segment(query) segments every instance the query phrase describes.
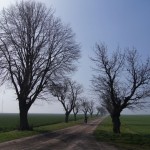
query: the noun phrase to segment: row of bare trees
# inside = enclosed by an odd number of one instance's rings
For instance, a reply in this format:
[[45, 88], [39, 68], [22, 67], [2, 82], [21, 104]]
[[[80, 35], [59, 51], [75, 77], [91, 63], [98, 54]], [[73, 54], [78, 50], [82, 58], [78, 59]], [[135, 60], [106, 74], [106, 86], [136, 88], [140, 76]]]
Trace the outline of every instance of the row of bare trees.
[[[20, 117], [20, 130], [29, 130], [28, 117], [28, 112], [33, 103], [38, 99], [42, 99], [49, 98], [46, 93], [50, 93], [57, 98], [64, 108], [66, 117], [64, 121], [68, 122], [69, 114], [73, 111], [75, 118], [80, 109], [84, 112], [85, 122], [87, 122], [87, 113], [93, 116], [94, 102], [92, 101], [88, 102], [87, 99], [82, 97], [81, 94], [83, 91], [82, 86], [75, 81], [72, 81], [69, 77], [76, 69], [76, 63], [80, 56], [80, 46], [75, 40], [75, 35], [69, 26], [63, 24], [60, 18], [55, 17], [53, 9], [47, 9], [42, 3], [31, 1], [21, 1], [1, 11], [0, 20], [0, 75], [1, 83], [11, 83], [11, 85], [15, 91], [19, 105]], [[139, 106], [145, 105], [150, 94], [150, 59], [148, 58], [143, 62], [136, 49], [128, 49], [122, 52], [119, 49], [110, 55], [108, 53], [107, 46], [104, 44], [96, 44], [95, 51], [95, 57], [91, 59], [96, 65], [95, 71], [96, 73], [93, 77], [92, 83], [94, 91], [96, 92], [101, 102], [102, 108], [97, 107], [98, 113], [108, 111], [112, 119], [113, 127], [113, 131], [116, 133], [120, 133], [120, 113], [126, 108], [133, 108]]]
[[[28, 130], [29, 128], [28, 120], [27, 118], [28, 112], [33, 103], [38, 99], [47, 98], [45, 93], [47, 90], [47, 86], [49, 82], [57, 82], [58, 79], [63, 78], [71, 73], [77, 69], [75, 63], [80, 57], [80, 48], [79, 44], [75, 40], [75, 35], [72, 30], [69, 26], [62, 23], [61, 19], [54, 16], [54, 11], [51, 9], [47, 9], [42, 3], [31, 1], [22, 1], [12, 5], [8, 8], [1, 11], [0, 20], [0, 69], [1, 81], [4, 83], [9, 82], [12, 86], [15, 91], [19, 103], [20, 117], [20, 130]], [[64, 95], [61, 97], [58, 96], [59, 100], [63, 103]], [[68, 108], [73, 106], [67, 106], [66, 109], [67, 113], [70, 113], [70, 108]], [[67, 90], [68, 86], [63, 90]]]
[[98, 115], [103, 116], [107, 115], [107, 111], [105, 107], [99, 106], [96, 107], [97, 112], [96, 116], [100, 116]]
[[93, 102], [88, 102], [83, 98], [79, 98], [83, 90], [82, 86], [75, 81], [72, 81], [69, 77], [76, 69], [76, 62], [80, 57], [80, 48], [79, 44], [75, 40], [75, 35], [72, 30], [69, 26], [63, 24], [60, 18], [55, 17], [53, 9], [47, 9], [44, 4], [38, 2], [30, 1], [23, 1], [19, 2], [16, 2], [16, 4], [12, 5], [8, 8], [4, 8], [1, 12], [0, 19], [0, 75], [1, 83], [11, 83], [12, 88], [15, 90], [16, 96], [19, 103], [20, 119], [20, 130], [29, 130], [30, 128], [28, 122], [28, 112], [33, 103], [38, 99], [49, 99], [46, 93], [49, 93], [58, 99], [58, 100], [62, 105], [65, 111], [65, 121], [68, 122], [69, 116], [72, 111], [73, 111], [75, 119], [77, 114], [82, 107], [84, 114], [87, 119], [87, 109], [92, 117], [93, 112], [94, 104]]
[[73, 81], [68, 78], [63, 79], [65, 80], [55, 83], [53, 82], [49, 83], [48, 88], [50, 93], [55, 97], [57, 97], [58, 100], [62, 105], [64, 109], [65, 113], [65, 122], [68, 122], [69, 120], [69, 116], [72, 111], [74, 115], [74, 119], [76, 122], [76, 117], [79, 112], [83, 112], [84, 113], [85, 123], [87, 123], [88, 113], [89, 113], [92, 118], [94, 110], [95, 109], [94, 102], [95, 101], [88, 101], [88, 99], [82, 96], [83, 91], [83, 87], [79, 84], [77, 82]]

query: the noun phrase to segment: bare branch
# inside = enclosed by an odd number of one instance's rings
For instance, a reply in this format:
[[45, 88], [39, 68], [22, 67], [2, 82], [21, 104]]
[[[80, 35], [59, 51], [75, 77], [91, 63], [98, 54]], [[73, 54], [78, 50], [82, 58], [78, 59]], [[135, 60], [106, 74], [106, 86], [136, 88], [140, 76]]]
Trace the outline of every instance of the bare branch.
[[142, 61], [140, 56], [135, 48], [131, 49], [132, 50], [128, 49], [122, 53], [118, 50], [111, 55], [111, 57], [108, 57], [107, 51], [107, 47], [103, 44], [99, 45], [97, 43], [95, 53], [96, 55], [94, 59], [92, 57], [92, 61], [96, 64], [96, 67], [95, 72], [98, 74], [93, 76], [92, 84], [94, 89], [98, 94], [102, 102], [102, 105], [107, 109], [110, 114], [111, 115], [114, 126], [114, 132], [119, 133], [120, 133], [120, 122], [119, 117], [122, 110], [126, 108], [131, 108], [140, 106], [144, 104], [144, 100], [147, 104], [146, 97], [147, 99], [150, 95], [150, 61], [149, 57], [145, 62]]
[[20, 107], [23, 106], [28, 110], [35, 100], [40, 97], [46, 86], [48, 80], [53, 80], [57, 76], [61, 76], [70, 73], [76, 69], [74, 62], [80, 57], [80, 50], [79, 45], [75, 41], [75, 36], [70, 27], [63, 24], [60, 19], [55, 17], [52, 9], [47, 9], [42, 3], [31, 1], [22, 1], [13, 5], [9, 9], [5, 9], [1, 12], [0, 21], [0, 55], [2, 55], [1, 59], [3, 62], [1, 68], [1, 79], [5, 82], [11, 82], [16, 92]]
[[[69, 79], [65, 79], [59, 83], [55, 83], [50, 81], [48, 87], [50, 94], [51, 92], [53, 96], [57, 97], [58, 101], [61, 102], [62, 105], [65, 111], [66, 116], [69, 117], [69, 113], [70, 114], [73, 109], [75, 113], [75, 106], [76, 108], [76, 112], [77, 110], [76, 115], [78, 112], [78, 102], [80, 94], [84, 91], [83, 90], [82, 86], [74, 81], [72, 81]], [[66, 122], [68, 122], [68, 118], [66, 118]]]

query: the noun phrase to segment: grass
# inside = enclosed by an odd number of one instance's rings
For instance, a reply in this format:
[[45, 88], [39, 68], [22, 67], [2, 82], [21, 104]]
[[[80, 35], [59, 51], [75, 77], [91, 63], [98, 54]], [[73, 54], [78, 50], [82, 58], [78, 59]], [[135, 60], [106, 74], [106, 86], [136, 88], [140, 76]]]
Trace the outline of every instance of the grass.
[[[61, 114], [29, 114], [28, 117], [28, 119], [30, 126], [35, 127], [48, 125], [53, 124], [64, 122], [65, 115]], [[7, 113], [9, 114], [0, 114], [0, 133], [3, 132], [14, 130], [18, 129], [19, 125], [19, 114], [13, 114]], [[70, 115], [69, 121], [72, 121], [73, 119], [73, 115]], [[83, 115], [79, 115], [76, 117], [78, 117], [77, 119], [83, 118]]]
[[122, 116], [121, 117], [121, 124], [122, 122], [121, 130], [121, 134], [117, 134], [117, 135], [112, 132], [112, 127], [111, 118], [109, 117], [106, 118], [102, 123], [96, 130], [94, 133], [94, 134], [99, 141], [109, 142], [110, 143], [116, 145], [122, 150], [122, 149], [135, 150], [149, 150], [150, 148], [150, 115], [132, 115], [124, 116], [126, 115]]
[[1, 128], [0, 137], [0, 142], [2, 142], [16, 139], [29, 136], [40, 134], [40, 133], [51, 132], [68, 127], [79, 124], [79, 123], [83, 122], [82, 117], [83, 119], [83, 115], [78, 115], [77, 121], [72, 121], [73, 119], [73, 115], [70, 116], [70, 121], [69, 123], [65, 123], [64, 120], [64, 115], [60, 114], [50, 114], [52, 115], [46, 114], [30, 114], [29, 117], [29, 122], [33, 127], [33, 131], [20, 131], [16, 130], [16, 128], [19, 124], [19, 119], [18, 114], [1, 114], [0, 117], [0, 130]]
[[7, 132], [4, 132], [0, 133], [0, 142], [3, 142], [11, 140], [18, 139], [24, 137], [26, 137], [36, 135], [41, 133], [50, 132], [51, 132], [61, 129], [75, 125], [79, 124], [80, 122], [81, 124], [81, 120], [77, 120], [79, 121], [74, 122], [76, 121], [71, 121], [68, 123], [63, 123], [65, 122], [54, 124], [49, 125], [45, 126], [42, 126], [33, 128], [33, 131], [21, 131], [15, 130]]

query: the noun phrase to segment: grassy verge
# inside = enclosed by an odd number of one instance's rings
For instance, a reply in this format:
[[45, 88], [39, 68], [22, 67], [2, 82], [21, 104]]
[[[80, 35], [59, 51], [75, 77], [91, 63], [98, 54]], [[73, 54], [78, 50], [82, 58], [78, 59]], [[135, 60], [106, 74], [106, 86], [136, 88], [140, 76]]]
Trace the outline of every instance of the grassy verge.
[[107, 142], [111, 144], [115, 145], [120, 148], [120, 150], [126, 149], [129, 150], [149, 150], [150, 148], [150, 116], [148, 115], [142, 116], [142, 115], [140, 116], [122, 116], [121, 119], [122, 124], [121, 129], [121, 134], [119, 134], [117, 135], [112, 132], [112, 127], [111, 118], [109, 117], [106, 118], [98, 127], [94, 133], [95, 137], [100, 141]]
[[15, 130], [7, 132], [4, 132], [0, 133], [0, 142], [4, 142], [7, 141], [21, 138], [30, 136], [40, 134], [40, 133], [51, 132], [61, 129], [72, 126], [79, 124], [82, 122], [83, 122], [83, 120], [80, 120], [76, 121], [71, 121], [68, 123], [63, 123], [65, 122], [54, 124], [43, 126], [33, 128], [33, 131], [21, 131]]
[[[64, 122], [65, 116], [64, 114], [29, 114], [28, 117], [28, 119], [30, 126], [34, 127], [50, 125], [50, 124], [54, 124]], [[11, 131], [14, 130], [18, 129], [19, 125], [19, 114], [13, 114], [9, 113], [5, 114], [4, 113], [0, 114], [0, 133], [3, 132]], [[69, 118], [69, 121], [73, 121], [74, 119], [73, 115], [71, 114]], [[77, 117], [77, 119], [82, 119], [83, 117], [84, 116], [79, 114]]]

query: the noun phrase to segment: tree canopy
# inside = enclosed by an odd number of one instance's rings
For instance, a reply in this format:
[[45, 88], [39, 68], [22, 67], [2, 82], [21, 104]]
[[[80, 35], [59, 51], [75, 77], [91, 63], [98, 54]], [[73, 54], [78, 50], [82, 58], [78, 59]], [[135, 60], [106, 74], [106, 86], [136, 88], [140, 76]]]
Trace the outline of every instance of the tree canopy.
[[150, 96], [150, 59], [148, 58], [144, 61], [143, 61], [135, 48], [131, 49], [127, 49], [123, 52], [122, 53], [119, 49], [114, 52], [109, 57], [107, 46], [103, 44], [96, 44], [95, 53], [95, 57], [91, 59], [96, 65], [95, 71], [96, 73], [93, 77], [92, 83], [95, 91], [98, 94], [102, 104], [108, 111], [111, 115], [114, 126], [113, 127], [113, 131], [116, 133], [120, 133], [120, 123], [119, 116], [123, 109], [128, 108], [133, 108], [139, 106], [140, 106], [145, 103], [146, 103], [146, 98]]
[[32, 1], [21, 1], [5, 9], [1, 12], [0, 21], [0, 44], [1, 66], [1, 77], [3, 80], [3, 82], [10, 82], [15, 90], [19, 104], [21, 119], [20, 126], [21, 129], [27, 129], [28, 125], [26, 117], [29, 109], [36, 99], [40, 97], [47, 84], [48, 80], [53, 80], [63, 75], [70, 73], [75, 70], [76, 67], [74, 63], [80, 56], [80, 51], [79, 44], [76, 43], [75, 39], [75, 35], [72, 31], [71, 27], [62, 23], [61, 19], [54, 16], [54, 12], [51, 8], [47, 9], [45, 5], [41, 3]]

